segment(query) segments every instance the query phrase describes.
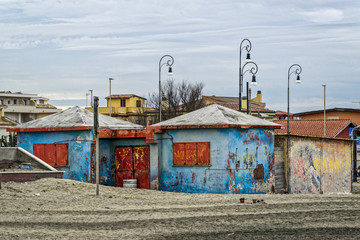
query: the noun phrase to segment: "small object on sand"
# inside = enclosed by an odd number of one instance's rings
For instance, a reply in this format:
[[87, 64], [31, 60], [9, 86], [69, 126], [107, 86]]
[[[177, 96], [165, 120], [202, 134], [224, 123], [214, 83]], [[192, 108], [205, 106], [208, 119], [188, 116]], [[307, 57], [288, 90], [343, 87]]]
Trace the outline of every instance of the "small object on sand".
[[131, 199], [133, 197], [130, 195], [126, 196], [125, 195], [125, 199]]
[[263, 199], [253, 199], [253, 203], [265, 203]]
[[28, 210], [31, 210], [31, 208], [28, 208]]
[[112, 196], [109, 196], [109, 198], [112, 198]]
[[35, 193], [34, 196], [40, 196], [40, 193]]
[[244, 203], [245, 202], [245, 198], [240, 198], [240, 203]]

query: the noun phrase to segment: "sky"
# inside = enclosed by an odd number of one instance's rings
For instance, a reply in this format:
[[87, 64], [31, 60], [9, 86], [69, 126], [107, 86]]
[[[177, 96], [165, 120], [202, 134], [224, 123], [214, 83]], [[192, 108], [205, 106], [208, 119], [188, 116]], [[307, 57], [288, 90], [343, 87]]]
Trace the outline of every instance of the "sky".
[[[249, 1], [231, 0], [81, 0], [0, 0], [0, 91], [35, 93], [50, 99], [50, 103], [56, 106], [84, 106], [91, 103], [86, 97], [90, 89], [100, 98], [100, 105], [105, 106], [105, 97], [109, 95], [109, 78], [113, 78], [111, 94], [134, 94], [145, 97], [152, 92], [158, 92], [159, 64], [161, 57], [168, 54], [174, 58], [173, 71], [175, 81], [204, 82], [204, 95], [239, 96], [239, 68], [240, 44], [243, 39], [248, 39], [252, 42], [251, 58], [258, 65], [257, 86], [252, 88], [253, 96], [260, 90], [269, 109], [286, 111], [287, 103], [288, 69], [293, 63], [302, 66], [301, 84], [295, 84], [296, 74], [290, 74], [290, 112], [298, 112], [323, 109], [324, 89], [322, 85], [326, 85], [326, 108], [360, 108], [359, 80], [360, 68], [360, 1], [352, 0], [330, 1], [320, 0], [304, 1], [282, 0], [253, 0]], [[166, 82], [167, 78], [165, 65], [162, 69], [161, 80]], [[251, 81], [251, 73], [245, 73], [244, 82]]]

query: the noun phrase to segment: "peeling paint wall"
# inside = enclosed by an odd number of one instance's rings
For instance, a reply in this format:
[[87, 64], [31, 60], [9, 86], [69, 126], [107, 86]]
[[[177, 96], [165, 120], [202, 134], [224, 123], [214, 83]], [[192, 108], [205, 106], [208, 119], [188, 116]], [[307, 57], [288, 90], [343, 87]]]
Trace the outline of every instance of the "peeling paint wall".
[[[290, 136], [289, 141], [289, 158], [284, 158], [287, 163], [287, 173], [288, 177], [287, 181], [288, 193], [351, 193], [352, 153], [352, 142], [347, 140], [324, 138], [320, 138], [300, 136]], [[286, 137], [279, 137], [284, 142], [288, 141]]]
[[28, 151], [28, 152], [33, 153], [33, 144], [40, 143], [68, 143], [68, 153], [69, 159], [68, 158], [69, 167], [58, 167], [57, 169], [64, 172], [63, 178], [67, 179], [71, 179], [84, 182], [91, 182], [90, 177], [90, 152], [92, 140], [92, 131], [59, 131], [55, 132], [18, 132], [18, 136], [17, 139], [18, 143], [18, 147], [21, 147]]
[[[274, 139], [273, 130], [259, 129], [243, 129], [231, 128], [229, 129], [193, 129], [167, 130], [167, 132], [158, 136], [158, 141], [162, 142], [161, 160], [159, 165], [160, 177], [160, 190], [183, 192], [204, 193], [239, 193], [243, 194], [252, 193], [264, 193], [271, 192], [274, 187]], [[173, 160], [173, 155], [172, 150], [174, 142], [210, 142], [210, 156], [211, 166], [172, 166]]]

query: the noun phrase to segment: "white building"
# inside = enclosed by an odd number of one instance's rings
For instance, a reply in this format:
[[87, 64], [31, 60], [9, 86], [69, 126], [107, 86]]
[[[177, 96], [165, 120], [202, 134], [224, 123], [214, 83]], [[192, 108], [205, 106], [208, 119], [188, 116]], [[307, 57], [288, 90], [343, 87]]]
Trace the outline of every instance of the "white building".
[[27, 122], [36, 119], [41, 118], [48, 115], [62, 111], [54, 106], [48, 104], [48, 98], [38, 96], [37, 94], [25, 94], [20, 92], [0, 91], [0, 105], [4, 105], [8, 107], [2, 109], [2, 116], [0, 117], [5, 117], [11, 120], [16, 122], [21, 123]]

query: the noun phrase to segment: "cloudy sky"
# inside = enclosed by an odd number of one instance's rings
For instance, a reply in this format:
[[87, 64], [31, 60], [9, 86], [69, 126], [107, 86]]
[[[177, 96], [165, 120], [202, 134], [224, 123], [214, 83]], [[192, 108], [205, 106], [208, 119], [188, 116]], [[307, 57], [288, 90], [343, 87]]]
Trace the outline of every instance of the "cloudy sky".
[[[295, 63], [302, 65], [301, 84], [295, 85], [296, 75], [291, 76], [290, 86], [291, 112], [323, 109], [323, 84], [327, 85], [327, 107], [360, 108], [360, 96], [359, 92], [360, 60], [360, 1], [355, 0], [329, 1], [321, 0], [303, 1], [281, 0], [173, 0], [169, 1], [153, 0], [0, 0], [0, 90], [35, 93], [51, 99], [51, 103], [57, 106], [86, 105], [86, 94], [90, 88], [102, 99], [109, 94], [109, 77], [113, 78], [112, 94], [133, 93], [142, 96], [158, 91], [158, 66], [160, 58], [167, 53], [175, 58], [173, 68], [175, 81], [204, 82], [204, 95], [238, 96], [239, 45], [243, 38], [248, 38], [252, 43], [251, 58], [260, 67], [257, 75], [258, 85], [252, 91], [261, 90], [268, 109], [286, 111], [287, 101], [287, 80], [288, 68]], [[162, 81], [166, 80], [166, 69], [163, 68]], [[251, 82], [251, 74], [246, 74], [244, 79]]]

